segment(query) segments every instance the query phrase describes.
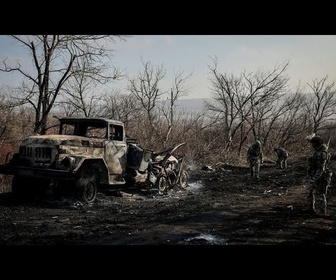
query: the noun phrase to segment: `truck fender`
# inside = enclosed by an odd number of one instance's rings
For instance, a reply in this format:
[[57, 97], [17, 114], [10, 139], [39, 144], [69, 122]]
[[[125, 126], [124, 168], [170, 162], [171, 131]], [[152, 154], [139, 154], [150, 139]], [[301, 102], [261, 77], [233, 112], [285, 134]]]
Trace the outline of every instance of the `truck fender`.
[[100, 158], [90, 158], [82, 157], [78, 163], [76, 167], [73, 171], [75, 175], [79, 174], [81, 170], [83, 167], [87, 167], [96, 169], [98, 174], [97, 175], [101, 184], [102, 183], [108, 182], [108, 168], [106, 163], [104, 159]]

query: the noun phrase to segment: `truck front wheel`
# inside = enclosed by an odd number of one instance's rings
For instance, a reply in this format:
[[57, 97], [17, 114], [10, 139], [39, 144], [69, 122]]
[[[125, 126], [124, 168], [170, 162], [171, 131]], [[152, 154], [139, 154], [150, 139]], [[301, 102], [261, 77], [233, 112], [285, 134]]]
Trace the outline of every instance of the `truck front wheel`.
[[98, 182], [97, 177], [91, 170], [84, 168], [81, 172], [80, 176], [77, 180], [76, 190], [77, 196], [78, 199], [83, 202], [87, 204], [93, 203], [96, 199], [98, 190]]

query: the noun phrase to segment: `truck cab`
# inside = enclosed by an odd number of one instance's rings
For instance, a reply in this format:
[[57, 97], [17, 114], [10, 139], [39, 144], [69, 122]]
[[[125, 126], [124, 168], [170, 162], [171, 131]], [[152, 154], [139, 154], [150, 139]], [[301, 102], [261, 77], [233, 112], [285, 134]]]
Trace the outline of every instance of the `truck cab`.
[[127, 165], [127, 149], [126, 136], [123, 123], [119, 121], [115, 120], [100, 118], [60, 118], [59, 134], [28, 136], [21, 144], [19, 148], [19, 152], [13, 156], [11, 173], [14, 175], [12, 185], [12, 191], [17, 196], [26, 196], [30, 193], [32, 186], [37, 185], [46, 190], [51, 185], [58, 187], [66, 188], [74, 186], [76, 196], [85, 202], [93, 202], [96, 197], [98, 185], [116, 185], [125, 184], [124, 175]]

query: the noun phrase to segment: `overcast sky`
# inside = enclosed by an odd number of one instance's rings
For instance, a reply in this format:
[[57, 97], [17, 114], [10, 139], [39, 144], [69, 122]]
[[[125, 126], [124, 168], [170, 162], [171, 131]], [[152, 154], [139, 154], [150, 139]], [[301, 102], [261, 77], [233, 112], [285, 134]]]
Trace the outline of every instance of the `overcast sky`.
[[[187, 81], [190, 91], [187, 98], [197, 98], [210, 97], [209, 70], [208, 65], [213, 65], [211, 58], [217, 57], [219, 72], [224, 73], [238, 75], [245, 71], [249, 73], [262, 69], [269, 72], [276, 66], [289, 61], [289, 67], [286, 73], [291, 80], [291, 86], [305, 85], [315, 79], [320, 79], [328, 75], [328, 81], [336, 81], [336, 35], [134, 35], [125, 42], [117, 42], [113, 47], [115, 51], [112, 60], [115, 66], [125, 70], [129, 76], [135, 76], [143, 70], [142, 61], [149, 62], [154, 66], [162, 64], [166, 72], [166, 77], [159, 86], [166, 90], [170, 89], [172, 85], [174, 74], [183, 71], [186, 75], [193, 74]], [[13, 40], [4, 35], [0, 35], [0, 57], [1, 61], [7, 57], [14, 58], [23, 58], [30, 55], [22, 47], [13, 45]], [[0, 72], [0, 80], [1, 86], [13, 83], [13, 75]], [[124, 88], [123, 83], [116, 83], [109, 87]]]

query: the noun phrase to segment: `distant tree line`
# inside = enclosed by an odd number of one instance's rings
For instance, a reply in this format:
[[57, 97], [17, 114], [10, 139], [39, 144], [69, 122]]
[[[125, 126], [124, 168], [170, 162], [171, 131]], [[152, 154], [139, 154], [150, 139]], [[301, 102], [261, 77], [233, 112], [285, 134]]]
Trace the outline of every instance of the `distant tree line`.
[[[220, 70], [217, 58], [211, 58], [209, 80], [209, 92], [203, 94], [210, 97], [204, 104], [204, 110], [197, 112], [190, 112], [178, 106], [177, 101], [192, 92], [187, 80], [193, 75], [182, 71], [176, 73], [169, 89], [164, 89], [161, 85], [167, 73], [164, 65], [154, 65], [149, 61], [142, 61], [143, 68], [134, 76], [127, 75], [121, 70], [114, 67], [112, 62], [113, 44], [116, 40], [127, 40], [127, 36], [67, 35], [36, 35], [32, 36], [12, 36], [14, 40], [28, 50], [35, 72], [31, 73], [22, 68], [19, 62], [13, 64], [4, 59], [0, 68], [3, 75], [12, 72], [19, 72], [22, 76], [22, 84], [16, 88], [1, 87], [0, 92], [0, 158], [3, 162], [7, 152], [17, 150], [22, 139], [32, 134], [48, 134], [56, 132], [58, 120], [52, 116], [100, 117], [111, 118], [125, 122], [128, 137], [137, 138], [141, 146], [158, 152], [183, 142], [187, 142], [181, 149], [190, 165], [213, 164], [217, 162], [246, 163], [246, 152], [249, 145], [257, 138], [262, 142], [265, 156], [274, 157], [273, 147], [281, 145], [288, 149], [291, 155], [301, 157], [311, 150], [305, 136], [314, 133], [322, 135], [324, 139], [330, 140], [330, 147], [335, 148], [335, 119], [336, 109], [335, 82], [329, 82], [327, 77], [313, 80], [305, 87], [290, 88], [286, 72], [289, 66], [289, 61], [274, 67], [271, 71], [260, 69], [250, 73], [244, 72], [237, 76]], [[125, 89], [101, 90], [99, 85], [110, 83], [124, 78], [127, 85]]]

